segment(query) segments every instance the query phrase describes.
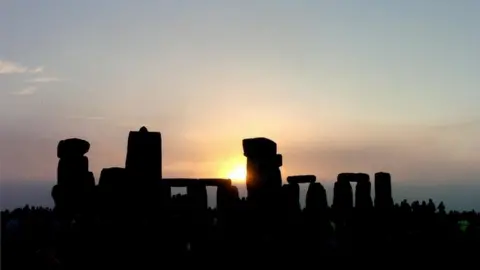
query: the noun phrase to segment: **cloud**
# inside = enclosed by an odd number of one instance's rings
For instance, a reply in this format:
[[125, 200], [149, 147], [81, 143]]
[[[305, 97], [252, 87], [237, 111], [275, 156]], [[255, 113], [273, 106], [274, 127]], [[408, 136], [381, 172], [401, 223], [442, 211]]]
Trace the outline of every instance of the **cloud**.
[[26, 95], [30, 95], [35, 94], [38, 89], [37, 87], [33, 86], [29, 86], [19, 91], [13, 92], [11, 93], [14, 95], [19, 95], [23, 96]]
[[41, 67], [30, 68], [14, 62], [0, 60], [0, 74], [15, 74], [30, 73], [34, 73], [34, 74], [43, 72], [44, 67], [39, 66]]
[[43, 72], [44, 68], [43, 66], [39, 66], [41, 67], [32, 68], [34, 69], [29, 69], [28, 73], [29, 71], [29, 73], [33, 73], [35, 74]]
[[27, 82], [32, 83], [42, 83], [57, 82], [64, 81], [64, 79], [62, 79], [55, 77], [39, 77], [29, 80], [27, 80]]

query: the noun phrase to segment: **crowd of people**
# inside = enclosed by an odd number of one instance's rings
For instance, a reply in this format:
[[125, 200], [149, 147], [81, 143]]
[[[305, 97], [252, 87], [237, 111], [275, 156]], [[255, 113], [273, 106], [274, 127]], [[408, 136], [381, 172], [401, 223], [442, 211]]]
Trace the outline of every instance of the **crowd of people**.
[[238, 199], [234, 208], [225, 213], [210, 208], [203, 212], [189, 211], [186, 195], [173, 195], [171, 208], [160, 213], [138, 214], [134, 212], [124, 212], [115, 216], [105, 216], [99, 213], [67, 219], [57, 214], [54, 209], [27, 206], [10, 211], [6, 210], [1, 212], [2, 269], [77, 269], [96, 266], [119, 266], [132, 261], [146, 265], [171, 262], [177, 264], [198, 262], [216, 257], [232, 260], [240, 258], [254, 261], [288, 259], [320, 257], [329, 258], [373, 254], [388, 256], [408, 256], [413, 257], [426, 252], [442, 256], [470, 256], [479, 250], [480, 238], [480, 215], [475, 212], [447, 212], [443, 203], [436, 205], [432, 200], [410, 203], [403, 201], [389, 210], [353, 211], [346, 216], [341, 215], [330, 208], [322, 212], [310, 212], [305, 209], [298, 211], [283, 209], [276, 215], [257, 213], [245, 198]]

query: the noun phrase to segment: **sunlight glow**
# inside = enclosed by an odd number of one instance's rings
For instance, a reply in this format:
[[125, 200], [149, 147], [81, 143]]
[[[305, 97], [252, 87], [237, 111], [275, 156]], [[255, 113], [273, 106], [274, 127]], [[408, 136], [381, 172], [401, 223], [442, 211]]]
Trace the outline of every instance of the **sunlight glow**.
[[247, 173], [246, 168], [246, 158], [242, 156], [231, 156], [231, 158], [228, 158], [220, 162], [219, 167], [218, 176], [222, 178], [227, 178], [231, 179], [233, 183], [246, 183], [246, 177]]
[[229, 172], [228, 177], [229, 178], [234, 182], [245, 182], [247, 172], [246, 171], [246, 166], [244, 165], [238, 164], [240, 165], [237, 165]]

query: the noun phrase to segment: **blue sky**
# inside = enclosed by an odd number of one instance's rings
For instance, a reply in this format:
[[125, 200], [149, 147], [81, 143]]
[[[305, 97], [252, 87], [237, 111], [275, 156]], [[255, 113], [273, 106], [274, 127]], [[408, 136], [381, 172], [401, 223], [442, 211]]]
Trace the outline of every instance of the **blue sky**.
[[284, 157], [284, 174], [314, 173], [324, 182], [332, 182], [341, 171], [363, 171], [371, 174], [381, 170], [391, 172], [395, 181], [402, 184], [476, 186], [480, 176], [479, 159], [480, 111], [477, 104], [480, 99], [480, 2], [472, 1], [189, 1], [19, 1], [0, 2], [0, 182], [4, 187], [22, 183], [50, 183], [54, 181], [57, 162], [55, 151], [57, 142], [67, 137], [81, 137], [91, 142], [90, 167], [97, 177], [102, 167], [124, 166], [127, 133], [143, 125], [162, 132], [164, 140], [164, 170], [166, 176], [199, 177], [220, 176], [242, 161], [241, 138], [264, 135], [276, 141]]

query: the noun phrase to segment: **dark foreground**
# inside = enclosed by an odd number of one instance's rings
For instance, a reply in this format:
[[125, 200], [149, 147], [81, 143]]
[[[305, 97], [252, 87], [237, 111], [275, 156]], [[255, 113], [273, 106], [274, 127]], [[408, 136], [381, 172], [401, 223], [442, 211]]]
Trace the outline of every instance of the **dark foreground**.
[[207, 264], [236, 265], [242, 263], [252, 264], [262, 262], [277, 266], [290, 261], [304, 262], [334, 259], [340, 257], [361, 257], [393, 258], [405, 260], [415, 260], [432, 256], [439, 258], [455, 258], [467, 260], [475, 257], [480, 249], [480, 218], [476, 212], [445, 212], [443, 203], [437, 208], [433, 202], [408, 204], [404, 202], [387, 212], [374, 210], [368, 212], [355, 210], [346, 218], [338, 216], [329, 208], [321, 215], [304, 210], [295, 212], [284, 208], [281, 213], [258, 216], [249, 206], [247, 201], [239, 200], [228, 216], [218, 214], [217, 209], [208, 209], [205, 213], [193, 212], [188, 209], [185, 196], [176, 196], [173, 200], [171, 212], [161, 214], [124, 212], [116, 216], [95, 215], [79, 217], [69, 221], [63, 220], [53, 210], [42, 208], [26, 208], [2, 212], [2, 269], [80, 269], [124, 267], [133, 263], [136, 267], [177, 267]]

